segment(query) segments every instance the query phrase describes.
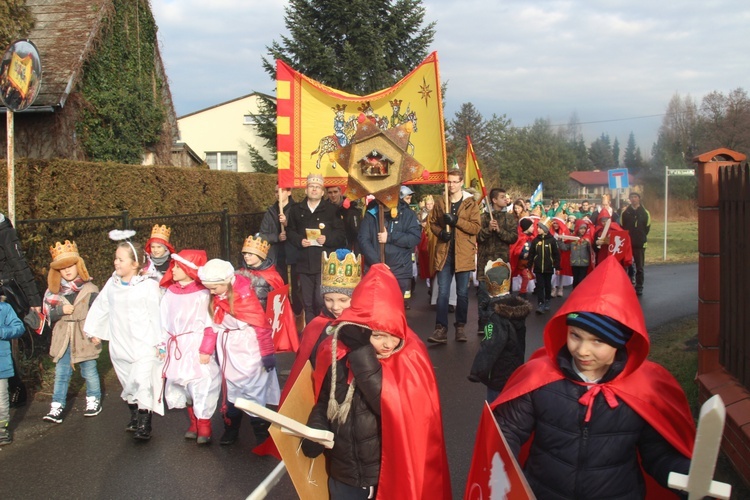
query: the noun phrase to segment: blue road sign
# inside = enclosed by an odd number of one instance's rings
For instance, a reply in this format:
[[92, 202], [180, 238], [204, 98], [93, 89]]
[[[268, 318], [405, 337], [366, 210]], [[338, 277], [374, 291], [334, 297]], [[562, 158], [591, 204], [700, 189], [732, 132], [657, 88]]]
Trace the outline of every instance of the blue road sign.
[[628, 168], [620, 168], [618, 169], [612, 169], [608, 170], [608, 177], [609, 189], [624, 189], [629, 188], [629, 183]]

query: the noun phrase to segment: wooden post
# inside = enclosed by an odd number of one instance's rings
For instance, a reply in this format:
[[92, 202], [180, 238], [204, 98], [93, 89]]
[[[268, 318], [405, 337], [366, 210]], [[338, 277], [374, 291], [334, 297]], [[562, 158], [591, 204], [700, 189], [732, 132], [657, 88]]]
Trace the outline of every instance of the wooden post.
[[14, 172], [14, 112], [8, 107], [6, 107], [7, 123], [7, 161], [8, 177], [7, 181], [8, 193], [8, 217], [14, 227], [15, 227], [15, 195]]
[[[284, 208], [288, 202], [288, 200], [282, 204], [282, 197], [281, 195], [283, 190], [280, 186], [278, 189], [278, 199], [279, 211], [279, 215], [283, 215], [283, 210]], [[285, 234], [285, 229], [284, 225], [280, 223], [280, 234]]]
[[[382, 203], [378, 202], [378, 215], [379, 233], [385, 231], [384, 212], [384, 207]], [[385, 264], [385, 243], [380, 243], [380, 262]]]

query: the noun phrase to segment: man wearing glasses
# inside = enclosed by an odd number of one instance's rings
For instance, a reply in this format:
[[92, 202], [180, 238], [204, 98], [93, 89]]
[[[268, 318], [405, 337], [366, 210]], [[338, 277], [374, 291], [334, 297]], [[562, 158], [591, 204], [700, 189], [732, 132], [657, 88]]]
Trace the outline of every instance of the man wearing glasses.
[[468, 304], [468, 286], [470, 273], [475, 270], [476, 236], [480, 229], [480, 212], [477, 204], [471, 195], [463, 193], [463, 172], [458, 169], [452, 169], [447, 173], [449, 206], [445, 209], [442, 197], [438, 198], [429, 217], [430, 229], [438, 238], [435, 253], [435, 269], [437, 273], [438, 290], [437, 311], [435, 331], [428, 341], [443, 344], [447, 343], [448, 313], [448, 305], [451, 282], [455, 274], [456, 283], [457, 303], [455, 314], [455, 341], [466, 342], [465, 325], [467, 320]]

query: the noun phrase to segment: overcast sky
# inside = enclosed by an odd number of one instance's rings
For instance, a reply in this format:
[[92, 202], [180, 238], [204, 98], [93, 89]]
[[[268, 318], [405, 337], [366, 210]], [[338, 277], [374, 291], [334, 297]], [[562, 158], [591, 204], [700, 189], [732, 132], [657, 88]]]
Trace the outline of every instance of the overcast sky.
[[[644, 154], [648, 157], [668, 102], [675, 93], [701, 100], [710, 91], [728, 92], [739, 87], [750, 91], [750, 36], [750, 3], [746, 0], [596, 0], [580, 1], [484, 0], [422, 0], [426, 10], [426, 22], [437, 21], [433, 50], [437, 50], [442, 80], [449, 82], [445, 102], [445, 119], [452, 119], [463, 103], [470, 102], [486, 117], [506, 115], [517, 126], [528, 126], [537, 118], [549, 119], [553, 125], [565, 125], [576, 112], [587, 142], [605, 133], [625, 147], [631, 130]], [[261, 57], [267, 55], [266, 46], [287, 33], [284, 24], [284, 0], [151, 0], [175, 107], [178, 117], [255, 91], [274, 94], [274, 83], [262, 69]]]

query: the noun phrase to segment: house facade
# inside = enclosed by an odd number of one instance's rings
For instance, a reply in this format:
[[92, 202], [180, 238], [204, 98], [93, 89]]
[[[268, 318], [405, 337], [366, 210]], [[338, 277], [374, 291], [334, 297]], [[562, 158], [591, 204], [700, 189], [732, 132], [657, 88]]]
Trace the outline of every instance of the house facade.
[[600, 199], [602, 194], [609, 194], [612, 200], [616, 200], [618, 196], [622, 199], [627, 199], [631, 190], [637, 192], [642, 192], [642, 186], [637, 184], [633, 175], [628, 174], [629, 188], [618, 190], [609, 189], [609, 180], [607, 171], [594, 170], [596, 171], [578, 171], [569, 173], [569, 193], [580, 199]]
[[258, 150], [269, 163], [274, 164], [271, 152], [265, 146], [263, 140], [257, 133], [254, 120], [252, 115], [259, 114], [258, 102], [262, 94], [252, 93], [178, 118], [180, 140], [185, 143], [213, 170], [220, 170], [242, 172], [253, 172], [248, 147], [252, 146]]

